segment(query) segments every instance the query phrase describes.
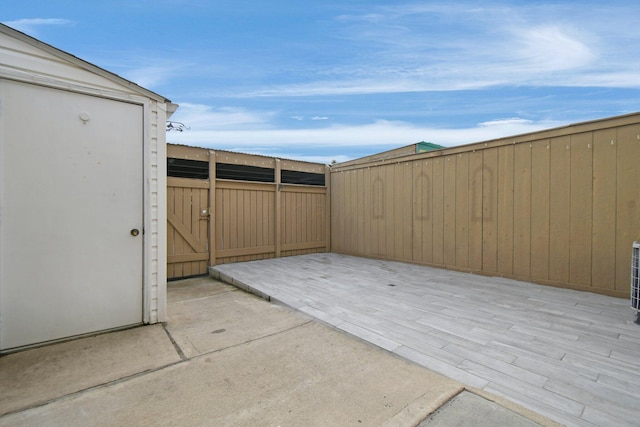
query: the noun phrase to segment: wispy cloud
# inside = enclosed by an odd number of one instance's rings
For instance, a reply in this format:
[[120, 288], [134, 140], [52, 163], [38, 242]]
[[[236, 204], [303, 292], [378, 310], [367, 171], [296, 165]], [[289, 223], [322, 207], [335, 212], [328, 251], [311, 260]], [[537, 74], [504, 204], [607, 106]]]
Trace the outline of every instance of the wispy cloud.
[[627, 30], [635, 26], [623, 9], [617, 9], [617, 14], [608, 10], [616, 7], [608, 5], [600, 7], [592, 4], [577, 13], [555, 5], [508, 7], [490, 4], [482, 7], [463, 2], [369, 7], [360, 14], [339, 15], [335, 20], [335, 33], [358, 54], [313, 75], [303, 83], [273, 85], [235, 93], [236, 97], [290, 97], [419, 92], [493, 88], [499, 86], [548, 86], [619, 87], [640, 88], [640, 59], [634, 51], [640, 40], [640, 34], [636, 31], [635, 36]]
[[263, 129], [271, 127], [270, 122], [275, 113], [271, 112], [251, 111], [242, 108], [232, 107], [223, 107], [215, 108], [207, 105], [188, 103], [179, 103], [180, 107], [172, 118], [176, 120], [184, 123], [192, 129], [190, 133], [195, 134], [210, 131], [218, 132], [226, 130], [256, 129], [255, 128]]
[[482, 141], [506, 136], [532, 132], [561, 125], [566, 123], [545, 121], [537, 122], [519, 118], [509, 118], [480, 123], [473, 127], [465, 128], [435, 128], [410, 124], [405, 122], [381, 120], [369, 124], [359, 125], [335, 125], [319, 129], [286, 129], [264, 128], [248, 129], [241, 127], [230, 129], [218, 129], [215, 124], [206, 127], [192, 128], [192, 130], [178, 134], [173, 134], [168, 137], [169, 142], [189, 145], [255, 152], [258, 148], [262, 152], [277, 148], [283, 150], [304, 147], [323, 147], [331, 158], [331, 152], [338, 152], [340, 147], [362, 147], [371, 148], [372, 152], [394, 147], [406, 145], [425, 140], [447, 146], [451, 146]]
[[26, 19], [21, 19], [3, 22], [4, 24], [24, 33], [34, 36], [38, 35], [38, 28], [43, 26], [68, 25], [72, 25], [76, 22], [67, 19], [55, 18], [24, 18]]
[[176, 76], [181, 68], [179, 65], [157, 65], [155, 66], [146, 66], [138, 68], [127, 69], [121, 73], [124, 75], [122, 76], [134, 82], [143, 87], [152, 89], [161, 85], [169, 81]]
[[551, 25], [529, 28], [515, 32], [516, 44], [522, 47], [514, 52], [533, 72], [552, 72], [561, 70], [582, 69], [597, 58], [595, 52], [577, 35], [572, 34], [565, 29], [558, 26]]

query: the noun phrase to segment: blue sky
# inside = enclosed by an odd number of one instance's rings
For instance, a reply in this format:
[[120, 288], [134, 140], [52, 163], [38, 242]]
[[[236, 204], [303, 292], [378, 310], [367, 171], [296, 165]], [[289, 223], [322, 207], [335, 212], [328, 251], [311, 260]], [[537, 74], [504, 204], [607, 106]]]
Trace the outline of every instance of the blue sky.
[[5, 2], [0, 12], [0, 21], [52, 45], [116, 73], [162, 95], [181, 105], [172, 119], [186, 123], [190, 131], [167, 133], [168, 142], [322, 162], [342, 161], [422, 141], [452, 146], [584, 121], [640, 111], [640, 4], [636, 1], [466, 1], [338, 0], [116, 0], [92, 1], [26, 0]]

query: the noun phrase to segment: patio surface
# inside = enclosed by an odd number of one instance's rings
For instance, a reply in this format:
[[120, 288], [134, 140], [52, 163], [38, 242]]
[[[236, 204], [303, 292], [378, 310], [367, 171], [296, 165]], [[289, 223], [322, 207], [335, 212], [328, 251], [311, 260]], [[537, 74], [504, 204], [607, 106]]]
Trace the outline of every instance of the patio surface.
[[357, 426], [414, 427], [432, 414], [425, 423], [435, 426], [468, 425], [492, 427], [500, 424], [516, 427], [555, 426], [553, 422], [503, 399], [467, 391], [461, 384], [318, 322], [307, 315], [266, 301], [208, 277], [202, 277], [170, 283], [168, 289], [169, 320], [165, 323], [99, 334], [12, 353], [0, 357], [0, 426], [279, 426]]
[[331, 254], [309, 255], [216, 266], [210, 270], [212, 275], [270, 300], [295, 308], [337, 328], [464, 384], [508, 399], [558, 422], [571, 426], [637, 426], [640, 419], [640, 325], [634, 325], [635, 315], [627, 300], [590, 293], [543, 286], [496, 277], [487, 277], [402, 263]]

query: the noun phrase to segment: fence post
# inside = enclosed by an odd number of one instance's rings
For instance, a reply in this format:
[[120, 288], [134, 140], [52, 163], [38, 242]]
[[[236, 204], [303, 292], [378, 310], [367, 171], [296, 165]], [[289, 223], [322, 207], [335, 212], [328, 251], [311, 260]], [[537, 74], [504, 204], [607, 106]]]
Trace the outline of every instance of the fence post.
[[208, 244], [209, 256], [209, 266], [216, 266], [216, 228], [217, 224], [216, 209], [216, 162], [217, 156], [215, 151], [211, 150], [209, 152], [209, 209], [209, 240]]
[[325, 229], [326, 252], [331, 252], [331, 169], [329, 165], [325, 165], [325, 185], [326, 189], [325, 216], [326, 224]]
[[275, 184], [276, 188], [275, 195], [275, 252], [276, 259], [281, 256], [281, 166], [280, 159], [275, 159]]

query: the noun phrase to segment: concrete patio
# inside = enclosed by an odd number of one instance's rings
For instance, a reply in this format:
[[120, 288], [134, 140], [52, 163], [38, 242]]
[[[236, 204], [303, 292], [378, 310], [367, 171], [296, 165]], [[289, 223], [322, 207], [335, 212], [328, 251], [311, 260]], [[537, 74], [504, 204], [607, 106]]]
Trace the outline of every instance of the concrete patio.
[[563, 424], [574, 426], [637, 426], [640, 419], [640, 326], [634, 324], [635, 314], [630, 308], [628, 300], [493, 277], [480, 276], [414, 265], [331, 254], [316, 254], [303, 256], [221, 265], [211, 269], [211, 274], [270, 300], [295, 308], [337, 328], [464, 384], [508, 399]]
[[524, 427], [554, 424], [536, 414], [498, 398], [466, 391], [461, 384], [324, 325], [309, 316], [269, 302], [208, 277], [169, 283], [169, 321], [163, 325], [146, 326], [81, 338], [0, 356], [0, 426], [300, 426], [416, 426], [432, 413], [426, 424], [434, 426], [468, 425], [485, 426], [506, 425]]

